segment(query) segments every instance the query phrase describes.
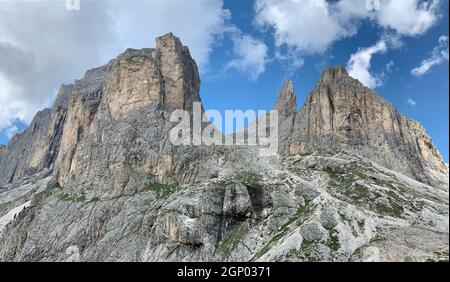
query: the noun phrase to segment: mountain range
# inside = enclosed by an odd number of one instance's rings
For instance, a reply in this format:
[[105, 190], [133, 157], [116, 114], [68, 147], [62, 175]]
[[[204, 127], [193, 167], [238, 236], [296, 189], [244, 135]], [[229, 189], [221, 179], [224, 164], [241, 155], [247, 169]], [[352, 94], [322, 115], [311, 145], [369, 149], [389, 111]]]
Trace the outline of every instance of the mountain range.
[[[196, 63], [180, 40], [170, 33], [156, 39], [156, 49], [129, 49], [105, 65], [88, 71], [82, 78], [69, 85], [62, 85], [53, 106], [38, 113], [25, 131], [14, 136], [7, 145], [0, 145], [0, 261], [448, 261], [449, 241], [449, 169], [425, 130], [419, 123], [400, 114], [393, 105], [352, 77], [340, 66], [325, 68], [314, 90], [310, 92], [302, 108], [297, 112], [295, 91], [291, 81], [286, 80], [273, 109], [278, 112], [278, 153], [272, 156], [261, 156], [258, 146], [210, 146], [172, 145], [169, 135], [175, 125], [170, 118], [172, 111], [183, 110], [192, 114], [194, 102], [200, 102], [200, 78]], [[250, 124], [247, 131], [255, 130], [255, 124]]]

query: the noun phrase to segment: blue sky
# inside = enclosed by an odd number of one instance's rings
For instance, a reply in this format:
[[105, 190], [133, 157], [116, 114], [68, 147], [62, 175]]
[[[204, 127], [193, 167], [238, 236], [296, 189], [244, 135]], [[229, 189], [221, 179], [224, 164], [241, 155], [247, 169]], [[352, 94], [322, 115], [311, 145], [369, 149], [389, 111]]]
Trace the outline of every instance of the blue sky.
[[[11, 3], [0, 5], [0, 52], [0, 94], [0, 143], [8, 143], [8, 133], [24, 130], [37, 110], [50, 105], [60, 84], [69, 83], [81, 75], [88, 68], [103, 64], [128, 47], [138, 48], [155, 46], [152, 38], [172, 30], [188, 46], [200, 67], [202, 83], [201, 95], [205, 108], [223, 111], [227, 109], [271, 109], [285, 78], [293, 80], [300, 109], [309, 91], [313, 90], [324, 66], [340, 64], [346, 67], [351, 74], [373, 88], [406, 115], [422, 123], [447, 162], [449, 158], [448, 145], [449, 126], [448, 1], [393, 0], [381, 0], [380, 11], [367, 11], [361, 1], [349, 0], [334, 1], [316, 0], [295, 1], [291, 0], [248, 0], [174, 1], [162, 0], [140, 1], [98, 0], [81, 3], [81, 11], [64, 11], [64, 3], [47, 2], [43, 4]], [[20, 23], [24, 30], [13, 24]]]

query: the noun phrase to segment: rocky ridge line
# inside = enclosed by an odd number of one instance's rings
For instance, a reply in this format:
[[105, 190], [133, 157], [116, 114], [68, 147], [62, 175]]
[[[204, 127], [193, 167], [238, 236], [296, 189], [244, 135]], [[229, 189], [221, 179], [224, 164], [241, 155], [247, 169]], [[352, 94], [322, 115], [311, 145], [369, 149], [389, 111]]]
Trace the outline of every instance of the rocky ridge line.
[[[440, 156], [425, 131], [416, 123], [398, 114], [394, 108], [375, 93], [347, 75], [345, 69], [338, 67], [325, 69], [322, 77], [300, 111], [296, 112], [294, 88], [288, 80], [280, 93], [275, 108], [280, 111], [280, 156], [260, 157], [256, 147], [198, 146], [172, 146], [167, 135], [174, 125], [169, 119], [172, 109], [190, 109], [191, 101], [200, 101], [199, 92], [200, 80], [196, 66], [188, 51], [175, 36], [169, 34], [157, 39], [156, 49], [128, 50], [105, 66], [88, 71], [85, 77], [68, 86], [63, 86], [53, 108], [40, 112], [28, 129], [0, 150], [0, 220], [4, 226], [0, 232], [0, 261], [337, 261], [405, 261], [448, 260], [448, 189], [440, 185], [448, 182], [448, 167], [442, 168]], [[427, 185], [409, 177], [433, 184]], [[25, 208], [16, 214], [16, 207]]]

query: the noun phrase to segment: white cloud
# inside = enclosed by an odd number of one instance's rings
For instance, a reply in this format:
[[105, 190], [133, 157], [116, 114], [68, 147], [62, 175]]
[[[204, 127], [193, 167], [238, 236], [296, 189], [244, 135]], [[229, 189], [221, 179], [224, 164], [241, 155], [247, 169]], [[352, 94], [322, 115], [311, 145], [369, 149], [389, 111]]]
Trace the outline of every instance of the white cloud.
[[326, 52], [333, 43], [356, 34], [362, 22], [366, 20], [373, 22], [387, 32], [394, 32], [398, 36], [418, 36], [424, 33], [438, 21], [439, 17], [438, 12], [439, 0], [428, 1], [420, 0], [380, 0], [380, 11], [370, 11], [366, 7], [366, 1], [360, 0], [341, 0], [337, 1], [315, 0], [257, 0], [254, 7], [256, 15], [254, 23], [257, 27], [269, 30], [273, 32], [276, 47], [287, 54], [278, 58], [292, 57], [293, 53], [301, 62], [304, 56], [312, 54], [320, 54]]
[[183, 43], [188, 46], [193, 57], [201, 69], [205, 69], [208, 63], [210, 54], [215, 43], [216, 36], [220, 36], [226, 30], [226, 21], [231, 16], [228, 10], [223, 9], [223, 0], [192, 0], [188, 1], [170, 0], [133, 0], [131, 5], [127, 0], [114, 0], [110, 8], [114, 19], [113, 23], [120, 42], [119, 51], [127, 47], [138, 48], [148, 47], [153, 44], [154, 38], [166, 33], [171, 32], [180, 38]]
[[415, 107], [417, 104], [417, 102], [411, 98], [410, 97], [407, 101], [407, 104], [412, 107]]
[[[255, 9], [256, 13], [255, 22], [257, 26], [262, 28], [269, 27], [273, 28], [276, 46], [279, 47], [285, 45], [299, 52], [311, 54], [325, 52], [334, 41], [352, 35], [356, 32], [356, 28], [346, 28], [346, 23], [341, 22], [340, 18], [336, 16], [337, 14], [326, 0], [305, 0], [301, 1], [291, 0], [257, 0], [255, 4]], [[349, 20], [352, 16], [348, 14]], [[356, 7], [350, 5], [353, 9]]]
[[380, 10], [377, 16], [377, 21], [380, 26], [392, 29], [403, 35], [414, 36], [420, 35], [424, 33], [435, 24], [438, 19], [437, 11], [440, 0], [425, 1], [419, 0], [381, 0]]
[[439, 39], [439, 45], [433, 49], [432, 53], [430, 57], [422, 61], [419, 66], [411, 70], [411, 74], [417, 77], [420, 77], [429, 72], [433, 66], [441, 64], [449, 60], [449, 36], [442, 35]]
[[402, 47], [403, 43], [398, 34], [391, 34], [385, 33], [378, 42], [371, 46], [362, 48], [361, 47], [353, 54], [351, 56], [347, 64], [347, 68], [349, 75], [358, 80], [368, 87], [373, 89], [382, 86], [388, 75], [391, 74], [395, 65], [394, 61], [389, 61], [385, 66], [384, 70], [377, 74], [373, 73], [370, 69], [373, 56], [379, 54], [383, 54], [392, 49], [396, 49]]
[[232, 36], [232, 40], [234, 45], [233, 52], [237, 58], [232, 60], [227, 64], [227, 68], [233, 68], [241, 72], [249, 75], [252, 80], [257, 80], [260, 75], [265, 71], [266, 65], [268, 61], [268, 49], [266, 45], [262, 42], [248, 35], [243, 34], [239, 32], [235, 32]]
[[356, 53], [352, 54], [348, 63], [347, 67], [349, 75], [358, 80], [365, 85], [370, 88], [375, 88], [383, 84], [381, 78], [374, 75], [370, 73], [371, 60], [373, 55], [387, 52], [387, 46], [385, 41], [383, 39], [374, 45], [366, 48], [360, 48]]
[[62, 82], [70, 82], [81, 76], [85, 70], [105, 63], [128, 47], [135, 48], [154, 47], [154, 38], [170, 31], [181, 38], [184, 44], [188, 45], [201, 70], [207, 68], [208, 60], [217, 36], [221, 36], [229, 14], [223, 7], [223, 0], [196, 0], [188, 1], [166, 0], [134, 0], [131, 6], [129, 1], [111, 0], [109, 1], [86, 1], [82, 2], [80, 11], [66, 11], [64, 1], [7, 1], [0, 4], [0, 130], [10, 127], [17, 119], [28, 124], [36, 112], [40, 109], [51, 104], [56, 90]]
[[18, 129], [17, 126], [11, 126], [13, 127], [9, 127], [6, 131], [6, 135], [8, 138], [9, 139], [10, 139], [15, 135], [18, 133]]
[[9, 1], [0, 4], [0, 67], [0, 104], [3, 112], [0, 123], [4, 125], [18, 119], [28, 123], [36, 111], [49, 104], [54, 96], [54, 91], [60, 83], [79, 76], [84, 69], [100, 61], [99, 56], [102, 50], [102, 45], [111, 42], [112, 36], [109, 26], [109, 16], [99, 8], [99, 2], [86, 3], [86, 9], [76, 13], [65, 11], [65, 2], [32, 2]]

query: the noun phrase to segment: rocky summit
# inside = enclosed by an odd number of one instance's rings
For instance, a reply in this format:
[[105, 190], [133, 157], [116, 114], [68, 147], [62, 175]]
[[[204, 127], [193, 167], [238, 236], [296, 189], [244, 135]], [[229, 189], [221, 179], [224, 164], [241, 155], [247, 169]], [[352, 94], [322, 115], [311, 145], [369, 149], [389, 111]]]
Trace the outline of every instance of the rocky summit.
[[353, 78], [341, 67], [328, 67], [298, 112], [293, 84], [287, 80], [273, 109], [278, 111], [279, 151], [275, 156], [261, 156], [258, 146], [207, 146], [173, 145], [168, 135], [175, 125], [169, 117], [174, 110], [193, 111], [193, 102], [200, 102], [200, 79], [196, 64], [186, 47], [172, 33], [157, 38], [155, 49], [128, 50], [104, 66], [86, 72], [85, 76], [70, 85], [62, 85], [52, 108], [40, 111], [25, 131], [17, 135], [5, 146], [0, 145], [0, 261], [449, 261], [449, 169], [421, 124], [400, 114], [394, 106]]

